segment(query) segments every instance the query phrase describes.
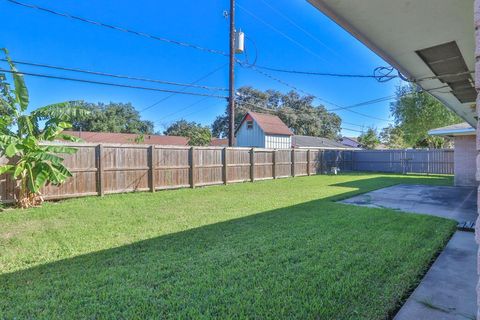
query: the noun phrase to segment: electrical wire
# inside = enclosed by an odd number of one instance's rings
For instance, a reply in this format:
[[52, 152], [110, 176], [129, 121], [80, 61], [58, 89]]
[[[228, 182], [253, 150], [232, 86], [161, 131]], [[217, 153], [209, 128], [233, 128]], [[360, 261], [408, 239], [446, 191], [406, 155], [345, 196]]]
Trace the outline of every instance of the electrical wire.
[[[218, 67], [206, 74], [202, 76], [196, 80], [189, 84], [195, 84], [207, 78], [226, 67], [229, 64], [225, 64]], [[165, 101], [171, 98], [177, 94], [173, 93], [165, 97], [146, 107], [140, 110], [139, 112], [142, 112], [148, 110]], [[186, 89], [180, 91], [180, 92], [184, 92], [188, 88], [184, 88]]]
[[313, 40], [325, 48], [338, 57], [341, 58], [341, 56], [317, 37], [315, 36], [304, 28], [302, 27], [293, 20], [290, 18], [285, 14], [266, 1], [265, 0], [261, 0], [264, 4], [274, 11], [283, 18], [287, 21], [305, 34]]
[[358, 78], [377, 79], [381, 78], [394, 79], [399, 77], [395, 75], [381, 76], [376, 75], [356, 74], [330, 73], [326, 72], [306, 71], [289, 69], [285, 69], [265, 66], [255, 65], [257, 68], [266, 70], [271, 71], [284, 73], [295, 74], [318, 76], [336, 77], [343, 78]]
[[330, 112], [341, 110], [346, 110], [363, 106], [370, 105], [374, 104], [391, 100], [396, 98], [398, 96], [394, 95], [390, 95], [392, 96], [388, 96], [371, 100], [359, 103], [344, 107], [340, 108], [333, 109], [329, 109]]
[[[11, 61], [16, 64], [59, 70], [68, 71], [87, 74], [101, 76], [111, 77], [115, 78], [133, 80], [163, 84], [177, 86], [197, 88], [202, 89], [216, 91], [228, 91], [228, 89], [219, 87], [214, 87], [201, 85], [181, 83], [169, 81], [154, 79], [125, 75], [121, 75], [102, 72], [86, 70], [77, 68], [65, 67], [33, 62], [24, 61], [16, 60]], [[0, 61], [7, 62], [7, 59], [1, 58], [0, 57]]]
[[[237, 101], [238, 104], [242, 104], [251, 106], [257, 109], [265, 111], [270, 113], [275, 114], [275, 110], [250, 103], [242, 101]], [[341, 127], [340, 128], [341, 130], [345, 130], [362, 133], [364, 132], [359, 130], [349, 128]], [[346, 124], [358, 126], [362, 127], [364, 127], [356, 124], [350, 124], [342, 120], [342, 123], [346, 123]]]
[[259, 17], [252, 12], [237, 3], [237, 7], [255, 19], [268, 27], [288, 40], [301, 48], [307, 52], [325, 62], [327, 62], [324, 58], [319, 55], [302, 44], [296, 40], [286, 34], [269, 23]]
[[156, 122], [160, 122], [162, 120], [166, 119], [183, 111], [187, 110], [196, 105], [197, 105], [202, 102], [205, 101], [211, 97], [205, 97], [201, 99], [196, 101], [181, 109], [166, 115], [166, 116], [161, 117], [160, 119], [156, 120]]
[[134, 35], [168, 43], [184, 47], [186, 47], [210, 53], [226, 56], [229, 54], [220, 50], [212, 49], [186, 42], [168, 39], [163, 37], [157, 36], [151, 34], [109, 24], [85, 18], [74, 15], [68, 13], [56, 11], [52, 9], [32, 4], [22, 2], [14, 0], [5, 0], [12, 4], [32, 9], [34, 9], [51, 14], [58, 16], [75, 20], [85, 23], [102, 27]]
[[26, 75], [31, 76], [52, 79], [70, 81], [101, 85], [142, 90], [163, 92], [167, 93], [188, 95], [209, 97], [223, 99], [227, 99], [228, 97], [219, 95], [181, 91], [157, 88], [140, 86], [121, 84], [99, 81], [57, 76], [39, 73], [25, 72], [21, 72], [4, 69], [0, 68], [0, 72], [4, 72], [12, 74]]
[[[245, 67], [244, 63], [239, 63], [239, 65], [253, 70], [261, 74], [290, 88], [296, 91], [301, 92], [333, 106], [338, 108], [334, 110], [344, 110], [353, 113], [357, 114], [364, 117], [387, 122], [392, 122], [392, 120], [385, 119], [365, 114], [357, 111], [351, 110], [347, 107], [341, 106], [335, 103], [319, 97], [303, 90], [280, 79], [273, 76], [269, 74], [264, 71], [252, 66]], [[328, 112], [332, 111], [331, 109], [327, 109]]]

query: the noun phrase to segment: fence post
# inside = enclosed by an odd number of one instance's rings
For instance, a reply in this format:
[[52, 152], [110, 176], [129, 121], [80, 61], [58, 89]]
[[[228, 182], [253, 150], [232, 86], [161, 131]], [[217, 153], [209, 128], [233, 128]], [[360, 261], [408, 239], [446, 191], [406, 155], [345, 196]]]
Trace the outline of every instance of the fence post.
[[222, 175], [223, 173], [223, 181], [225, 185], [228, 183], [228, 175], [227, 177], [228, 171], [228, 160], [227, 156], [228, 152], [227, 147], [224, 147], [222, 151], [223, 153], [223, 165], [222, 169], [223, 169]]
[[97, 187], [96, 185], [98, 195], [100, 196], [104, 196], [104, 189], [103, 182], [104, 170], [102, 162], [103, 154], [103, 146], [104, 145], [100, 144], [96, 147], [96, 157], [97, 177]]
[[311, 151], [309, 148], [307, 151], [307, 175], [310, 176], [311, 174]]
[[194, 174], [195, 172], [195, 157], [194, 152], [195, 154], [195, 148], [193, 147], [190, 148], [189, 156], [190, 164], [189, 179], [189, 183], [191, 188], [195, 188]]
[[155, 175], [155, 148], [153, 145], [148, 147], [148, 164], [149, 168], [148, 177], [148, 181], [150, 192], [155, 192], [155, 183], [154, 179]]
[[272, 153], [272, 163], [273, 161], [272, 169], [272, 173], [273, 179], [274, 179], [278, 178], [276, 176], [276, 154], [277, 150], [275, 148]]
[[325, 154], [325, 150], [319, 150], [320, 167], [320, 174], [324, 174], [324, 160], [325, 162], [325, 164], [328, 169], [328, 166], [325, 160]]
[[255, 149], [253, 148], [251, 148], [250, 153], [250, 174], [251, 182], [254, 182], [255, 180]]
[[291, 153], [291, 173], [292, 177], [295, 177], [296, 176], [295, 171], [295, 149], [292, 148]]

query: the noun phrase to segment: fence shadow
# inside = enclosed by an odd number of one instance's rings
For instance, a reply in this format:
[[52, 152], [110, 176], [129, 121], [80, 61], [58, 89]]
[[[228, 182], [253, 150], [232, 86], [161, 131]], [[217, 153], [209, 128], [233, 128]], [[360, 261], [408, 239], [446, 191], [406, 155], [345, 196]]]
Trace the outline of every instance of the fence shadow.
[[[277, 318], [317, 316], [323, 318], [346, 318], [366, 314], [375, 308], [379, 318], [385, 318], [397, 305], [402, 297], [416, 282], [430, 260], [442, 246], [444, 241], [438, 234], [451, 232], [442, 219], [408, 214], [397, 214], [393, 211], [358, 207], [347, 207], [331, 202], [338, 197], [330, 197], [158, 237], [115, 248], [63, 260], [0, 276], [0, 312], [5, 317], [32, 318], [64, 318], [70, 316], [80, 318], [145, 318], [155, 315], [161, 318], [195, 318], [234, 317]], [[358, 188], [363, 193], [380, 186], [377, 177], [335, 185]], [[418, 241], [419, 230], [431, 241]], [[396, 184], [402, 179], [392, 177], [388, 183]]]

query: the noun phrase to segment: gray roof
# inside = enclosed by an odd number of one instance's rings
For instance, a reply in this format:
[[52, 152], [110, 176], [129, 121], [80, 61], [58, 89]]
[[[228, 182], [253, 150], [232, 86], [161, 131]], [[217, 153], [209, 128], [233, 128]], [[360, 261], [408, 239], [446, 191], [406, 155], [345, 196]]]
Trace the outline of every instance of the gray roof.
[[430, 130], [428, 133], [430, 135], [446, 136], [465, 135], [472, 135], [476, 133], [476, 130], [469, 124], [465, 122], [461, 123], [447, 126]]
[[296, 148], [306, 147], [319, 148], [327, 148], [344, 149], [348, 147], [339, 142], [325, 138], [319, 137], [307, 136], [297, 135], [292, 136], [292, 145]]

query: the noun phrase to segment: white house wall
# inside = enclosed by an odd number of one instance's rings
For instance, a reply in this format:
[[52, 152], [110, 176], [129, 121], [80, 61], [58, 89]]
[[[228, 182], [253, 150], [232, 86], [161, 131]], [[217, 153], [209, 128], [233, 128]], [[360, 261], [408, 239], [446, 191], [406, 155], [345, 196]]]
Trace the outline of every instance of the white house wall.
[[292, 147], [291, 136], [283, 135], [266, 135], [265, 138], [265, 148], [278, 149], [287, 149]]
[[236, 136], [236, 146], [241, 147], [254, 147], [265, 148], [265, 136], [263, 131], [258, 125], [256, 121], [253, 121], [253, 129], [247, 129], [246, 121], [244, 121], [241, 126], [238, 130]]

